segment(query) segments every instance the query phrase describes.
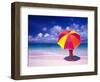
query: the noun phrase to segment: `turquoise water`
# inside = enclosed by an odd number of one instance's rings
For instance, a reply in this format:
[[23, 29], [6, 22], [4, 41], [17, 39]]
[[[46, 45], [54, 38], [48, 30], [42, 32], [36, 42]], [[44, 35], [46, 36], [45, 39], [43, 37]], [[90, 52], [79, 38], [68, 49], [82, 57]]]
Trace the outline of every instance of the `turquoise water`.
[[[66, 55], [67, 54], [68, 56], [69, 52], [68, 52], [68, 49], [63, 49], [58, 44], [50, 44], [50, 43], [32, 43], [28, 45], [28, 49], [31, 54], [30, 55], [33, 53], [34, 54], [36, 50], [36, 52], [39, 52], [43, 54], [45, 53], [47, 53], [47, 52], [51, 54], [52, 53], [54, 55], [54, 54]], [[74, 49], [74, 55], [77, 55], [80, 56], [81, 55], [81, 56], [85, 56], [88, 55], [87, 51], [88, 52], [88, 46], [87, 46], [87, 43], [83, 43], [79, 45], [78, 47]], [[42, 52], [43, 52], [43, 53]]]
[[[29, 50], [31, 48], [36, 48], [34, 49], [39, 48], [61, 48], [58, 44], [48, 43], [29, 43], [28, 46]], [[76, 48], [87, 48], [88, 46], [88, 44], [87, 43], [83, 43], [81, 44]]]

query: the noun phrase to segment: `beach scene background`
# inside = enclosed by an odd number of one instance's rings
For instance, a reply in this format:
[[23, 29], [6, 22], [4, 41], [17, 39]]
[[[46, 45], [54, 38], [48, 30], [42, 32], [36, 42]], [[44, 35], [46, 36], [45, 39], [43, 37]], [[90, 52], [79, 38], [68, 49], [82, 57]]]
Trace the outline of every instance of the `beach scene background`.
[[[84, 17], [70, 17], [54, 16], [45, 16], [33, 15], [29, 15], [28, 18], [28, 65], [29, 67], [36, 66], [55, 66], [78, 65], [83, 65], [88, 63], [88, 38], [87, 33], [88, 31], [87, 26], [88, 22], [88, 18]], [[75, 49], [74, 50], [74, 55], [79, 56], [80, 58], [80, 60], [76, 61], [67, 61], [63, 59], [68, 56], [69, 56], [69, 52], [68, 49], [62, 49], [57, 43], [58, 37], [61, 32], [65, 30], [74, 30], [78, 32], [80, 34], [81, 38], [81, 44]]]

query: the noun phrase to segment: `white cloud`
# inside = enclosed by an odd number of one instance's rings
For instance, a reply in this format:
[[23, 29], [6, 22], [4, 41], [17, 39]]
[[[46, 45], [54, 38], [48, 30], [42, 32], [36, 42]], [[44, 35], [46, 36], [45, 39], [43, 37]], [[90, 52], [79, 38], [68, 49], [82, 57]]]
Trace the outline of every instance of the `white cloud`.
[[82, 31], [88, 31], [87, 26], [88, 25], [82, 25], [80, 26], [81, 30]]
[[70, 30], [70, 27], [68, 26], [67, 25], [66, 30]]
[[44, 37], [49, 37], [51, 35], [47, 33], [46, 34], [45, 32]]
[[[62, 27], [58, 25], [54, 25], [50, 30], [49, 28], [49, 33], [46, 33], [44, 34], [40, 32], [41, 33], [38, 33], [36, 37], [29, 36], [29, 41], [34, 42], [46, 42], [49, 43], [47, 42], [52, 43], [52, 42], [55, 43], [56, 42], [58, 38], [57, 38], [59, 33], [63, 31], [65, 29], [62, 29]], [[46, 27], [41, 30], [47, 31], [46, 30], [48, 29]]]
[[[54, 25], [52, 28], [48, 29], [48, 32], [49, 33], [42, 34], [44, 33], [39, 32], [41, 33], [38, 33], [36, 37], [33, 37], [29, 35], [29, 37], [28, 35], [29, 41], [33, 42], [37, 42], [48, 43], [53, 43], [57, 42], [59, 34], [60, 33], [65, 30], [76, 30], [80, 35], [82, 40], [86, 40], [87, 38], [87, 25], [83, 25], [79, 26], [78, 24], [73, 23], [71, 26], [67, 26], [64, 30], [61, 26], [57, 25]], [[47, 29], [47, 28], [43, 28], [42, 30], [46, 31]]]
[[79, 30], [79, 26], [80, 28], [79, 24], [74, 23], [69, 26], [67, 26], [65, 30]]
[[63, 31], [62, 27], [58, 25], [55, 25], [54, 27], [50, 29], [50, 34], [55, 35], [53, 36], [58, 36], [59, 33]]
[[29, 42], [37, 42], [42, 43], [40, 42], [45, 43], [55, 43], [57, 41], [57, 37], [53, 36], [55, 35], [51, 35], [48, 33], [42, 34], [44, 33], [39, 33], [39, 35], [38, 33], [36, 37], [29, 36], [29, 40], [28, 38]]
[[73, 28], [78, 29], [79, 28], [79, 24], [73, 23], [72, 26]]
[[80, 30], [79, 29], [76, 30], [79, 34]]
[[40, 32], [37, 36], [38, 38], [42, 38], [43, 36], [42, 32], [41, 34]]
[[86, 37], [87, 37], [88, 32], [87, 25], [81, 25], [80, 28], [80, 32], [81, 36]]
[[28, 39], [30, 42], [33, 41], [33, 37], [30, 35], [29, 34]]
[[32, 39], [32, 36], [30, 35], [27, 37], [30, 39]]
[[41, 30], [46, 31], [47, 31], [47, 28], [45, 27]]

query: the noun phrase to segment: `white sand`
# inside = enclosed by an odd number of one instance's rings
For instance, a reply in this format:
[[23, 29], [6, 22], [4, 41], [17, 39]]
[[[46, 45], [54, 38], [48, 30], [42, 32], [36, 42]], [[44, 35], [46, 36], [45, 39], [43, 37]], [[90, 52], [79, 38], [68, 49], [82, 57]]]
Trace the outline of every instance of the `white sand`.
[[73, 53], [80, 57], [80, 60], [76, 61], [67, 61], [63, 58], [69, 55], [68, 51], [59, 51], [53, 50], [51, 53], [50, 50], [47, 50], [45, 51], [41, 49], [42, 50], [29, 50], [28, 63], [29, 66], [59, 66], [74, 65], [79, 65], [77, 64], [82, 65], [89, 63], [87, 62], [88, 60], [87, 54], [86, 50], [79, 50], [81, 51], [77, 50], [75, 50], [77, 51]]

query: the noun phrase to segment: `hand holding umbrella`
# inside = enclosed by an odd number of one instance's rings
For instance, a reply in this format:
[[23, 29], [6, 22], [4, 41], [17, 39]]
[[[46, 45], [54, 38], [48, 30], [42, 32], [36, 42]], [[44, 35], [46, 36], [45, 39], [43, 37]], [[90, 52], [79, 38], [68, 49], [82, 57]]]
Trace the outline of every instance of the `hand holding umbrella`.
[[61, 48], [65, 49], [69, 49], [69, 56], [64, 58], [66, 59], [64, 60], [72, 61], [76, 61], [80, 59], [81, 58], [77, 56], [73, 56], [73, 51], [79, 44], [80, 46], [80, 36], [76, 31], [72, 30], [67, 30], [63, 31], [59, 36], [58, 39], [58, 43], [61, 47]]

